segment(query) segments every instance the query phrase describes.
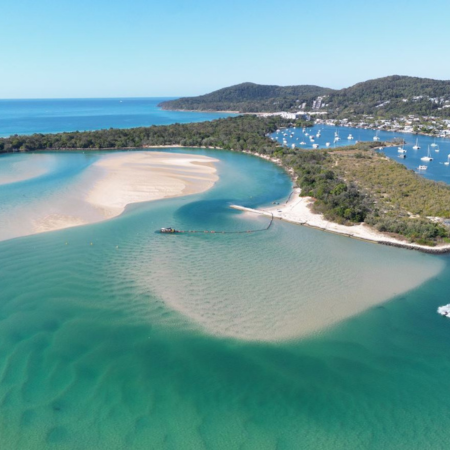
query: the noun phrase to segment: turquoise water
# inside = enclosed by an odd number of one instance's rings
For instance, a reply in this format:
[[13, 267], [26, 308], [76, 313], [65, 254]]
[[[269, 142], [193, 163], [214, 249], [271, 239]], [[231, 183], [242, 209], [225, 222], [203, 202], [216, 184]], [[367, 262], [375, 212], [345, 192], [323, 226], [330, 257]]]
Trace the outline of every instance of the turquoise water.
[[106, 99], [42, 99], [20, 100], [0, 100], [0, 138], [16, 134], [50, 133], [74, 131], [84, 131], [111, 128], [125, 128], [176, 123], [198, 122], [232, 116], [232, 114], [218, 113], [165, 111], [157, 107], [159, 103], [170, 98], [110, 98]]
[[[450, 445], [447, 378], [450, 371], [450, 322], [436, 314], [437, 306], [448, 302], [450, 271], [449, 258], [374, 245], [277, 221], [268, 232], [250, 235], [166, 236], [153, 232], [162, 226], [231, 230], [261, 228], [268, 219], [244, 215], [227, 207], [233, 203], [254, 207], [287, 197], [292, 185], [282, 170], [270, 163], [248, 155], [216, 151], [199, 152], [219, 158], [220, 182], [203, 194], [132, 206], [122, 216], [102, 223], [0, 242], [0, 448], [11, 449], [362, 449], [441, 449]], [[47, 158], [48, 170], [27, 180], [0, 185], [1, 202], [31, 205], [41, 202], [42, 195], [24, 199], [25, 192], [39, 192], [62, 199], [69, 188], [75, 187], [86, 167], [101, 154], [63, 153], [32, 155]], [[14, 164], [19, 175], [29, 155], [7, 155], [2, 164]]]

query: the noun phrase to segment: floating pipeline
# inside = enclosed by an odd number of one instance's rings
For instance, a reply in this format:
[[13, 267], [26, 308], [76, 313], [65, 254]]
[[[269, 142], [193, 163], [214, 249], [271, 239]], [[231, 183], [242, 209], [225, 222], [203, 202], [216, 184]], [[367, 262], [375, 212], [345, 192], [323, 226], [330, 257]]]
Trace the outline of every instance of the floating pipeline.
[[226, 231], [204, 230], [177, 230], [170, 227], [166, 228], [162, 228], [158, 231], [163, 234], [187, 234], [191, 233], [216, 234], [242, 234], [255, 233], [259, 232], [268, 231], [271, 227], [273, 223], [274, 217], [271, 213], [271, 218], [269, 223], [267, 227], [262, 229], [253, 230], [235, 231]]

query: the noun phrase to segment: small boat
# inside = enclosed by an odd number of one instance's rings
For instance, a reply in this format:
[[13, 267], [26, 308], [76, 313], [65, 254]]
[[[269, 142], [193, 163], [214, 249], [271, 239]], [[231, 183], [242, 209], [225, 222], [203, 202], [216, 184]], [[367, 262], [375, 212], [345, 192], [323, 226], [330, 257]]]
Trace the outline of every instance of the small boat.
[[414, 150], [417, 150], [421, 148], [418, 144], [418, 137], [416, 140], [416, 144], [412, 147]]
[[378, 135], [379, 131], [377, 131], [375, 136], [373, 138], [374, 141], [379, 141], [380, 139]]
[[166, 228], [161, 228], [160, 231], [162, 233], [179, 233], [179, 231], [174, 229], [175, 228], [168, 227]]
[[307, 144], [303, 141], [299, 143], [301, 144], [299, 145], [305, 145]]
[[438, 145], [435, 149], [435, 152], [439, 152], [440, 150]]
[[444, 165], [448, 165], [446, 166], [450, 165], [450, 154], [448, 155], [448, 159], [445, 163], [444, 161]]
[[352, 135], [353, 134], [349, 134], [347, 138], [349, 140], [353, 140], [354, 139]]
[[434, 141], [431, 145], [431, 147], [436, 147], [438, 144], [437, 145], [434, 138]]
[[419, 171], [426, 170], [427, 170], [427, 166], [423, 165], [419, 165], [418, 169]]
[[313, 146], [313, 149], [317, 149], [319, 146], [319, 144], [313, 144], [312, 148]]
[[407, 150], [402, 147], [398, 147], [398, 151], [399, 153], [403, 153], [403, 154], [407, 153]]
[[438, 313], [439, 314], [443, 316], [450, 317], [450, 304], [449, 304], [442, 306], [438, 307], [437, 311]]
[[326, 147], [329, 147], [330, 146], [330, 142], [326, 142]]
[[421, 160], [424, 161], [431, 161], [434, 159], [431, 156], [430, 152], [430, 148], [428, 146], [428, 149], [427, 156], [422, 157]]
[[403, 154], [399, 154], [398, 157], [403, 159], [407, 157], [406, 156], [403, 152]]
[[291, 148], [294, 149], [295, 149], [295, 144], [291, 144]]

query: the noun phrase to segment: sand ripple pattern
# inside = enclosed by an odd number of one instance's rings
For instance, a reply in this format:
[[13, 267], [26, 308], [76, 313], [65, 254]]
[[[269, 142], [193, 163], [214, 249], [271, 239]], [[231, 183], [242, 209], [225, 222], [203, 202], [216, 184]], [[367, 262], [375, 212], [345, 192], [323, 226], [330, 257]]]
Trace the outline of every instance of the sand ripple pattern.
[[[154, 293], [170, 307], [202, 326], [210, 334], [250, 340], [274, 341], [299, 337], [318, 332], [389, 298], [413, 288], [442, 270], [442, 262], [425, 255], [415, 255], [412, 259], [410, 252], [359, 242], [342, 237], [331, 236], [319, 231], [294, 226], [277, 221], [269, 232], [256, 235], [176, 236], [157, 236], [149, 242], [142, 256], [137, 257], [131, 276], [143, 287]], [[252, 220], [256, 229], [266, 218]], [[239, 219], [235, 220], [234, 228], [239, 227]]]

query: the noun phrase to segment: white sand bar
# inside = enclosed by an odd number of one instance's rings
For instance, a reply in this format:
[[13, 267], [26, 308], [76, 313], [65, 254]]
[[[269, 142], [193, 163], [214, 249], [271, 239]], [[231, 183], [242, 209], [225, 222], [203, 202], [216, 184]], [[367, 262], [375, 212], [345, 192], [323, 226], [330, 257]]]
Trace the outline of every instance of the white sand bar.
[[218, 160], [212, 158], [199, 155], [178, 154], [159, 152], [131, 152], [110, 155], [102, 159], [94, 165], [94, 169], [103, 169], [104, 173], [88, 194], [86, 200], [100, 211], [106, 219], [119, 215], [125, 208], [129, 204], [198, 193], [210, 189], [218, 179], [214, 165]]
[[[28, 235], [51, 231], [98, 222], [120, 215], [129, 204], [199, 193], [211, 188], [218, 179], [215, 163], [219, 160], [205, 156], [151, 151], [104, 152], [96, 161], [74, 177], [68, 177], [54, 189], [46, 189], [45, 195], [24, 197], [14, 205], [2, 208], [0, 204], [0, 241]], [[53, 164], [51, 159], [42, 163], [43, 166]], [[34, 177], [35, 172], [30, 171]]]

